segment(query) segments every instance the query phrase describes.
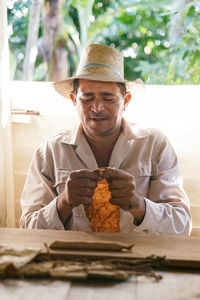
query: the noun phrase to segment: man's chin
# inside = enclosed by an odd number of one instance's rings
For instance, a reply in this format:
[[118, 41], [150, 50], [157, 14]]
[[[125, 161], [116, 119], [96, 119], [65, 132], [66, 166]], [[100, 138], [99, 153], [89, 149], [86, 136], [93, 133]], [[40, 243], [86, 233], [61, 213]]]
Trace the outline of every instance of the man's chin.
[[87, 132], [91, 135], [93, 136], [104, 137], [109, 136], [110, 134], [110, 130], [108, 129], [103, 129], [102, 127], [98, 126], [95, 128], [94, 127], [92, 128], [90, 127], [88, 131], [87, 129], [86, 135], [87, 133]]

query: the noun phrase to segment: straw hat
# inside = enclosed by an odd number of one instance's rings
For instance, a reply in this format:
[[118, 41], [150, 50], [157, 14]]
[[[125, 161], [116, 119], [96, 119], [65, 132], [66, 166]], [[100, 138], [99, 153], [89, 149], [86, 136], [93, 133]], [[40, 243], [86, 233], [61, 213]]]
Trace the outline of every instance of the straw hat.
[[78, 68], [76, 76], [71, 77], [64, 80], [54, 82], [53, 85], [57, 92], [66, 98], [70, 98], [70, 94], [73, 90], [73, 83], [74, 79], [84, 79], [100, 81], [113, 82], [120, 82], [125, 83], [128, 91], [131, 92], [134, 90], [136, 85], [143, 85], [142, 80], [138, 79], [134, 81], [128, 81], [124, 79], [124, 58], [121, 52], [113, 47], [97, 44], [91, 44], [82, 50], [82, 51]]

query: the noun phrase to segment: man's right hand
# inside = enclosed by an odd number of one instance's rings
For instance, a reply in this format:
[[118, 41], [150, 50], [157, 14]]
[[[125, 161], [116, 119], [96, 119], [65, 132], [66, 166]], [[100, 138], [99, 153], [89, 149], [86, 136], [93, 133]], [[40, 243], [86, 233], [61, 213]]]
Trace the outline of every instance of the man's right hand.
[[63, 224], [65, 224], [67, 219], [69, 216], [73, 208], [80, 205], [81, 204], [90, 204], [92, 201], [92, 197], [94, 190], [95, 189], [97, 185], [97, 181], [99, 181], [103, 178], [99, 172], [85, 169], [81, 169], [83, 170], [77, 170], [70, 172], [69, 176], [65, 184], [65, 187], [63, 192], [58, 196], [57, 205], [58, 214], [60, 219]]

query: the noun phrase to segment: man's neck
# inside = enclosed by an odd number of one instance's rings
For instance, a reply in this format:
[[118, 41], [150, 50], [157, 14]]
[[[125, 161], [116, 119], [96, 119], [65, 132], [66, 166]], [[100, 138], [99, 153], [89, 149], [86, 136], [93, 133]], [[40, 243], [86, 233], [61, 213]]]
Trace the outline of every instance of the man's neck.
[[94, 137], [88, 136], [84, 133], [87, 140], [95, 157], [96, 160], [99, 167], [105, 167], [109, 165], [109, 161], [115, 144], [121, 132], [121, 127], [115, 134], [107, 136], [99, 137]]

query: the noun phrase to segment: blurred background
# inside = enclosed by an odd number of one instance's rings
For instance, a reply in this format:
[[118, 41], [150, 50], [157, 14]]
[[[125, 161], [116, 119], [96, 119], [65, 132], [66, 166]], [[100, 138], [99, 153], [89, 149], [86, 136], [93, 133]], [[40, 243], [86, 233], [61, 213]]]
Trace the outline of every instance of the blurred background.
[[99, 43], [115, 47], [122, 51], [125, 57], [125, 77], [130, 80], [141, 78], [148, 84], [198, 84], [200, 80], [200, 1], [184, 0], [163, 1], [127, 0], [22, 0], [7, 0], [8, 28], [9, 39], [11, 79], [18, 80], [51, 81], [58, 80], [73, 75], [77, 66], [81, 49], [91, 43]]

